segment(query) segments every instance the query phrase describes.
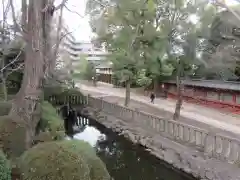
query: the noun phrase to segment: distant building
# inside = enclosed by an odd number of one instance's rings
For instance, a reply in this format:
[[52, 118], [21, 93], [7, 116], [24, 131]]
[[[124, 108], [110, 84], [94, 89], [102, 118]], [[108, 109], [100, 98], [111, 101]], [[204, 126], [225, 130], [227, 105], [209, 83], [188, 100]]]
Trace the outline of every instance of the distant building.
[[71, 61], [72, 68], [74, 71], [74, 67], [77, 67], [81, 62], [81, 57], [87, 58], [85, 59], [88, 61], [94, 64], [97, 70], [99, 70], [100, 68], [100, 72], [104, 72], [101, 69], [104, 68], [105, 65], [107, 69], [109, 67], [111, 63], [109, 61], [108, 63], [107, 57], [109, 53], [102, 48], [95, 47], [91, 42], [80, 42], [76, 41], [74, 37], [70, 34], [66, 36], [66, 37], [61, 45], [61, 51], [68, 54]]

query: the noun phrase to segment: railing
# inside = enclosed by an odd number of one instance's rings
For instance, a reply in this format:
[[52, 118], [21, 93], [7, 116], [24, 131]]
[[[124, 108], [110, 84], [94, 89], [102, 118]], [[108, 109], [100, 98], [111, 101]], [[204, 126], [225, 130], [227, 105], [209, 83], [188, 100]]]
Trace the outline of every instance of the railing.
[[148, 127], [153, 129], [156, 132], [161, 134], [161, 135], [174, 141], [180, 142], [182, 144], [193, 147], [202, 152], [207, 156], [211, 158], [215, 158], [222, 161], [226, 161], [229, 163], [240, 163], [240, 142], [239, 140], [217, 134], [212, 133], [202, 129], [179, 122], [171, 120], [167, 120], [144, 112], [141, 112], [128, 108], [115, 104], [110, 103], [98, 98], [88, 97], [88, 105], [91, 107], [102, 110], [104, 112], [126, 121], [135, 121]]
[[47, 98], [50, 103], [54, 105], [61, 105], [69, 103], [72, 105], [86, 105], [87, 103], [87, 99], [89, 99], [85, 96], [76, 95], [66, 96], [62, 96], [60, 97], [56, 95], [52, 95]]

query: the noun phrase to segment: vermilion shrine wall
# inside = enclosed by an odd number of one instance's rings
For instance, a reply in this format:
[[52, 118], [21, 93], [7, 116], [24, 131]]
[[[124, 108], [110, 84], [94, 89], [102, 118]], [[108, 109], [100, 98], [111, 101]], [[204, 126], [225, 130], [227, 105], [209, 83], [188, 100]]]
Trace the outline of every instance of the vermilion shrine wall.
[[[223, 108], [227, 110], [229, 110], [233, 112], [240, 113], [240, 91], [227, 90], [223, 89], [208, 88], [185, 85], [183, 90], [183, 94], [184, 100], [195, 103], [202, 104], [216, 108]], [[165, 86], [167, 91], [168, 97], [172, 98], [176, 98], [177, 90], [176, 92], [177, 89], [175, 84], [171, 84], [165, 83]]]

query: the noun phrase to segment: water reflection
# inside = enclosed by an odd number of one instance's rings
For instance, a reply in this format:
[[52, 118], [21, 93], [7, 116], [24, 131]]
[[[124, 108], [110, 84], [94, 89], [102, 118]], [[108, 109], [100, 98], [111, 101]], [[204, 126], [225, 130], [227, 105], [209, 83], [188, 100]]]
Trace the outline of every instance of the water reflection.
[[84, 140], [90, 143], [95, 148], [98, 155], [105, 163], [109, 172], [114, 179], [115, 180], [177, 180], [188, 180], [193, 179], [182, 173], [174, 171], [171, 167], [166, 167], [166, 164], [152, 156], [141, 147], [133, 144], [129, 141], [106, 128], [94, 121], [94, 122], [90, 120], [88, 124], [80, 125], [83, 131], [74, 135], [74, 139]]
[[75, 136], [74, 134], [74, 139], [77, 139], [82, 140], [88, 142], [91, 146], [95, 147], [98, 141], [101, 140], [105, 140], [106, 138], [107, 137], [94, 127], [90, 126], [86, 126], [82, 132], [78, 133]]

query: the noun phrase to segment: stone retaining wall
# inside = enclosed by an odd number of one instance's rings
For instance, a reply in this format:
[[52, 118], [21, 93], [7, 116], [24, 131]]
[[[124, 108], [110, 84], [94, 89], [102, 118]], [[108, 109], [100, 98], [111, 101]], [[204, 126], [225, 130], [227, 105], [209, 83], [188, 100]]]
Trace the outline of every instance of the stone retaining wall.
[[209, 132], [203, 129], [185, 124], [175, 121], [167, 120], [158, 117], [144, 112], [141, 112], [115, 104], [110, 103], [98, 98], [94, 98], [89, 96], [88, 99], [88, 105], [93, 108], [101, 110], [105, 113], [127, 122], [133, 121], [139, 123], [145, 127], [150, 129], [159, 134], [163, 137], [191, 148], [196, 149], [196, 151], [201, 152], [202, 156], [206, 159], [215, 159], [224, 164], [226, 163], [235, 167], [238, 168], [240, 160], [240, 140], [224, 136], [220, 134], [214, 134], [213, 132]]
[[88, 97], [88, 106], [99, 109], [120, 119], [127, 121], [135, 121], [153, 129], [155, 131], [159, 133], [164, 137], [165, 137], [182, 144], [193, 147], [202, 152], [209, 157], [213, 157], [219, 160], [227, 162], [232, 164], [236, 163], [237, 165], [240, 161], [240, 142], [239, 140], [206, 131], [206, 130], [186, 124], [171, 120], [166, 120], [150, 114], [143, 112], [141, 112], [115, 104], [110, 103], [98, 98]]

